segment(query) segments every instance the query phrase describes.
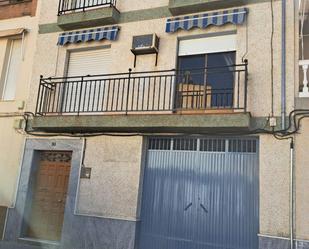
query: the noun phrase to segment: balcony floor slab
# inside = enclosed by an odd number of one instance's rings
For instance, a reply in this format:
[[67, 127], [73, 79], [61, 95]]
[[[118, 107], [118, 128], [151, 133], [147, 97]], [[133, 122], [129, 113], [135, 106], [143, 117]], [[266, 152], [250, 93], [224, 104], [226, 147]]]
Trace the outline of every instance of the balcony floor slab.
[[38, 116], [33, 119], [31, 123], [32, 129], [37, 131], [58, 132], [78, 132], [82, 133], [87, 132], [145, 132], [168, 133], [203, 133], [221, 131], [245, 131], [249, 129], [250, 125], [250, 113], [234, 113], [232, 114], [207, 114], [201, 115], [193, 114], [189, 115], [173, 114], [164, 114], [130, 115], [98, 115], [68, 116], [64, 115], [58, 116]]
[[114, 7], [101, 7], [103, 8], [93, 9], [94, 10], [81, 11], [70, 13], [58, 16], [58, 18], [57, 23], [60, 28], [64, 30], [70, 30], [82, 28], [86, 28], [95, 26], [106, 25], [114, 24], [118, 22], [120, 14], [118, 10]]

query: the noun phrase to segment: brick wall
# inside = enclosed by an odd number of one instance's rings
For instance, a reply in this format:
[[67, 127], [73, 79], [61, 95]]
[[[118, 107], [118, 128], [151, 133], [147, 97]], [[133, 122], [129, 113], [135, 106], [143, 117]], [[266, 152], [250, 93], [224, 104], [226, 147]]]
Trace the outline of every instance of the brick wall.
[[25, 16], [35, 16], [36, 12], [37, 2], [37, 0], [25, 0], [22, 2], [15, 2], [11, 0], [10, 4], [10, 0], [4, 1], [6, 0], [0, 0], [0, 20], [8, 19], [11, 18], [15, 18]]

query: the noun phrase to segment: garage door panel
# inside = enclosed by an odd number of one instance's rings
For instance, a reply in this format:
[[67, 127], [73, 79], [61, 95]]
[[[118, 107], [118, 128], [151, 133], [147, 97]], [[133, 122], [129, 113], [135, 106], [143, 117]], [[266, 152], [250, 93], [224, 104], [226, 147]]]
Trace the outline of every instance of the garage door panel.
[[[194, 193], [193, 184], [197, 173], [194, 169], [195, 161], [193, 157], [191, 157], [189, 153], [177, 153], [174, 155], [165, 151], [158, 151], [153, 153], [149, 151], [148, 158], [148, 173], [146, 177], [148, 191], [153, 193], [145, 197], [144, 205], [143, 209], [149, 210], [149, 215], [144, 220], [146, 230], [147, 232], [147, 227], [158, 235], [162, 235], [179, 238], [190, 237], [192, 232], [191, 221], [193, 218], [191, 212], [186, 211], [191, 208], [189, 205], [192, 201], [192, 197]], [[177, 219], [181, 215], [184, 219]], [[162, 220], [169, 221], [168, 223], [162, 222]], [[161, 216], [161, 219], [156, 218]]]
[[249, 249], [257, 249], [257, 237], [259, 220], [258, 215], [258, 166], [257, 141], [254, 137], [239, 141], [235, 139], [213, 139], [197, 138], [193, 142], [191, 137], [188, 141], [170, 139], [170, 145], [166, 145], [166, 139], [161, 148], [158, 142], [155, 146], [150, 143], [147, 158], [147, 164], [145, 173], [142, 208], [142, 217], [140, 242], [140, 249], [152, 248], [161, 249], [197, 248], [210, 249], [218, 248]]
[[214, 243], [223, 248], [254, 248], [253, 244], [257, 244], [257, 235], [255, 242], [252, 235], [258, 231], [257, 225], [253, 226], [252, 224], [258, 224], [258, 221], [252, 222], [253, 217], [258, 217], [258, 215], [254, 210], [258, 210], [258, 206], [255, 200], [258, 194], [258, 187], [253, 183], [258, 180], [252, 175], [259, 176], [255, 171], [256, 165], [255, 159], [256, 155], [240, 155], [232, 153], [225, 153], [213, 155], [209, 153], [202, 153], [199, 162], [201, 174], [201, 182], [203, 182], [199, 189], [201, 199], [205, 206], [209, 207], [207, 216], [199, 215], [199, 227], [197, 232], [199, 241], [206, 240]]

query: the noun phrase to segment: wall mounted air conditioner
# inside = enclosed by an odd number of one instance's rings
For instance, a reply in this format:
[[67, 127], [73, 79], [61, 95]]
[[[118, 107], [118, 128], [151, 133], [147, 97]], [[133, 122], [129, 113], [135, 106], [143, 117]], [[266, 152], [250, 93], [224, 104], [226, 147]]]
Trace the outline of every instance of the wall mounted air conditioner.
[[158, 55], [159, 49], [159, 41], [160, 41], [159, 37], [155, 34], [148, 34], [146, 35], [134, 36], [133, 39], [131, 52], [135, 55], [134, 66], [135, 68], [136, 62], [136, 56], [139, 55], [152, 54], [156, 54], [156, 66], [157, 64]]
[[132, 49], [131, 51], [136, 55], [145, 54], [158, 53], [159, 49], [159, 37], [155, 34], [149, 34], [145, 35], [135, 36], [134, 35], [132, 45]]

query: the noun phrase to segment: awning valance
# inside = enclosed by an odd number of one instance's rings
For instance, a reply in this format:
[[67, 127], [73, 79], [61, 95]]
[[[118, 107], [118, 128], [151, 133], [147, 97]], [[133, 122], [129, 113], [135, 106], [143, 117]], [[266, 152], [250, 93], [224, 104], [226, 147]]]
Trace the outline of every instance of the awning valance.
[[17, 28], [17, 29], [1, 30], [0, 33], [0, 38], [3, 38], [13, 36], [21, 35], [27, 31], [25, 28]]
[[105, 27], [93, 29], [79, 31], [69, 32], [63, 33], [59, 35], [58, 41], [57, 45], [61, 46], [70, 43], [86, 42], [91, 41], [99, 41], [104, 39], [111, 40], [115, 40], [117, 39], [118, 31], [121, 29], [117, 26], [112, 26], [114, 27]]
[[196, 15], [186, 16], [179, 17], [167, 20], [166, 27], [166, 32], [169, 33], [176, 32], [178, 29], [189, 30], [193, 28], [205, 28], [210, 25], [214, 25], [219, 26], [229, 23], [236, 24], [240, 24], [244, 23], [245, 19], [248, 9], [244, 8], [239, 8], [237, 9], [231, 9], [227, 10], [208, 13], [204, 13]]

